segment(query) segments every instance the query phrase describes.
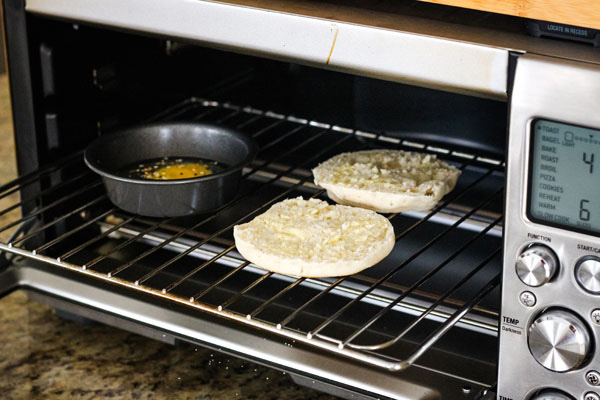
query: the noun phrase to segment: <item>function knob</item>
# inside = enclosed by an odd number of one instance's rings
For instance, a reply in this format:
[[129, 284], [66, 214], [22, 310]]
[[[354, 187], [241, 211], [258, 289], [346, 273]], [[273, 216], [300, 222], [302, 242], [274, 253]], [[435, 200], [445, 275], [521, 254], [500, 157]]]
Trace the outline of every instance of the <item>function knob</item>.
[[580, 259], [575, 268], [575, 277], [578, 284], [585, 290], [593, 294], [600, 294], [600, 258], [591, 256]]
[[553, 309], [543, 313], [530, 325], [528, 333], [528, 343], [530, 351], [536, 361], [549, 370], [557, 372], [565, 372], [581, 367], [589, 354], [592, 346], [590, 334], [585, 324], [579, 317], [568, 311], [557, 309]]
[[545, 284], [552, 279], [557, 270], [559, 264], [558, 259], [554, 252], [546, 246], [538, 244], [534, 244], [525, 249], [518, 258], [516, 264], [516, 272], [520, 280], [528, 286], [537, 287]]
[[532, 400], [574, 400], [574, 398], [562, 392], [554, 390], [547, 390], [542, 393], [535, 395], [530, 399]]

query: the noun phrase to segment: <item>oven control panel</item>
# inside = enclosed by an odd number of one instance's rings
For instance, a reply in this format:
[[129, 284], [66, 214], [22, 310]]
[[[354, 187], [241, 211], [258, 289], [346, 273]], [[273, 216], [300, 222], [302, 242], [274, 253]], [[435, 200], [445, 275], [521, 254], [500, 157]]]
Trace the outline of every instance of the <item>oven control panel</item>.
[[500, 336], [497, 397], [502, 400], [600, 400], [600, 66], [524, 54], [518, 59], [510, 105], [510, 117], [507, 159], [507, 180], [505, 209], [502, 307], [499, 330]]

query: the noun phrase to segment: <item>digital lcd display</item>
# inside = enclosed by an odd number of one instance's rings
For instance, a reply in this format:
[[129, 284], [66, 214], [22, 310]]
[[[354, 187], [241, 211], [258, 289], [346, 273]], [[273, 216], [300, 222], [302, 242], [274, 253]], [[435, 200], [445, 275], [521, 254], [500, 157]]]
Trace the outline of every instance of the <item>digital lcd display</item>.
[[531, 219], [572, 230], [600, 235], [600, 131], [546, 120], [535, 120], [532, 127], [530, 186], [528, 215]]

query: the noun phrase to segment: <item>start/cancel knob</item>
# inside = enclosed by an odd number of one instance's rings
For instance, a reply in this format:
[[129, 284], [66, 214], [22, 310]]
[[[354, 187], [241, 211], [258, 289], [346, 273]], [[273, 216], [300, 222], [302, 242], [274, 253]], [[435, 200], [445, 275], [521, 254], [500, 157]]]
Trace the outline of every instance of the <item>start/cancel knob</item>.
[[529, 286], [536, 287], [543, 285], [550, 281], [555, 274], [558, 268], [559, 262], [557, 257], [551, 249], [544, 245], [539, 244], [535, 244], [526, 248], [519, 256], [516, 263], [516, 273], [522, 282]]
[[592, 346], [592, 340], [586, 324], [572, 312], [561, 309], [551, 309], [540, 314], [529, 327], [528, 334], [528, 344], [531, 353], [538, 363], [550, 370], [557, 372], [566, 372], [581, 367], [589, 356]]
[[576, 280], [581, 287], [588, 292], [596, 295], [600, 294], [600, 258], [592, 256], [588, 256], [581, 259], [577, 264], [575, 268], [575, 276]]

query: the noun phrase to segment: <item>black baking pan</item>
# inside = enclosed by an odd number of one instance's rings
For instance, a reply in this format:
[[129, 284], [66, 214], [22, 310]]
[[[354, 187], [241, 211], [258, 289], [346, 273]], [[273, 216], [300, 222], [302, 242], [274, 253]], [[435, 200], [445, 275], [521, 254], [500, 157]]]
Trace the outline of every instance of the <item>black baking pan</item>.
[[[160, 123], [143, 125], [129, 128], [117, 133], [101, 136], [88, 146], [84, 155], [85, 162], [92, 170], [101, 176], [109, 198], [116, 206], [131, 213], [153, 217], [175, 217], [202, 213], [215, 209], [234, 197], [237, 190], [243, 167], [252, 161], [256, 153], [256, 145], [252, 139], [234, 130], [220, 125], [182, 122], [183, 123]], [[119, 172], [135, 163], [164, 157], [175, 158], [198, 158], [216, 161], [225, 165], [225, 169], [214, 174], [186, 179], [166, 180], [154, 180], [127, 177]]]

